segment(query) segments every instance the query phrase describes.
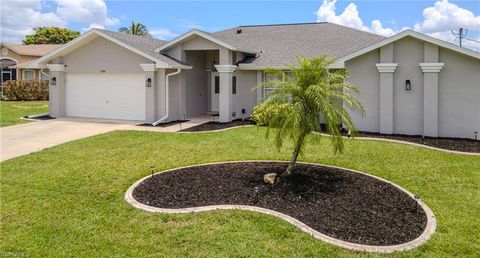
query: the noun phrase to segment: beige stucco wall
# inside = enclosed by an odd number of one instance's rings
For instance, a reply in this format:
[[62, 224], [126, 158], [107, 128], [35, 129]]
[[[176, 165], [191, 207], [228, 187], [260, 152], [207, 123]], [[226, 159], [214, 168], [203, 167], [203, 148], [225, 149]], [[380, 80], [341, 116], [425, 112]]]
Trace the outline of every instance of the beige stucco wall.
[[257, 95], [255, 90], [252, 90], [256, 87], [257, 81], [257, 71], [242, 71], [240, 70], [235, 72], [235, 76], [237, 77], [237, 94], [233, 95], [233, 110], [236, 114], [236, 118], [242, 118], [242, 112], [241, 114], [242, 109], [245, 109], [245, 118], [250, 116], [254, 106], [256, 105], [257, 99]]
[[[440, 47], [437, 61], [445, 64], [443, 68], [438, 75], [439, 80], [438, 87], [438, 137], [451, 137], [474, 138], [474, 131], [480, 132], [480, 60]], [[398, 64], [397, 68], [393, 75], [394, 80], [393, 115], [393, 133], [398, 134], [422, 135], [424, 131], [424, 74], [418, 65], [423, 62], [432, 62], [432, 60], [425, 60], [424, 53], [425, 49], [435, 52], [435, 48], [430, 47], [422, 41], [411, 37], [407, 37], [393, 43], [393, 62]], [[345, 66], [353, 75], [347, 80], [355, 85], [361, 91], [358, 97], [365, 107], [366, 116], [362, 118], [354, 112], [350, 112], [353, 120], [360, 131], [379, 132], [380, 116], [379, 73], [375, 66], [380, 60], [379, 50], [377, 49], [346, 62]], [[411, 82], [412, 91], [405, 91], [405, 82], [408, 78]], [[427, 57], [436, 56], [432, 53], [428, 53]]]
[[[393, 127], [396, 134], [423, 135], [423, 74], [418, 64], [423, 62], [424, 54], [424, 45], [421, 41], [408, 37], [403, 39], [399, 40], [394, 43], [394, 62], [398, 64], [397, 68], [394, 74], [394, 122]], [[405, 81], [410, 79], [412, 88], [409, 92], [405, 90]]]
[[440, 48], [439, 53], [440, 62], [446, 63], [439, 75], [439, 136], [452, 137], [459, 136], [467, 138], [473, 138], [476, 130], [480, 134], [480, 60], [457, 53], [448, 49]]
[[143, 72], [140, 66], [141, 63], [152, 63], [152, 61], [125, 48], [109, 41], [101, 37], [98, 37], [87, 44], [64, 56], [63, 59], [63, 63], [67, 65], [65, 71], [68, 73], [98, 73], [103, 70], [108, 73], [137, 72]]
[[380, 103], [379, 101], [380, 97], [379, 74], [375, 64], [378, 62], [380, 53], [378, 49], [377, 49], [356, 58], [350, 61], [346, 62], [346, 69], [351, 73], [351, 77], [346, 80], [356, 86], [359, 90], [359, 94], [356, 95], [358, 99], [364, 106], [366, 113], [364, 117], [361, 117], [357, 112], [350, 112], [352, 119], [358, 130], [374, 132], [378, 132], [380, 129]]

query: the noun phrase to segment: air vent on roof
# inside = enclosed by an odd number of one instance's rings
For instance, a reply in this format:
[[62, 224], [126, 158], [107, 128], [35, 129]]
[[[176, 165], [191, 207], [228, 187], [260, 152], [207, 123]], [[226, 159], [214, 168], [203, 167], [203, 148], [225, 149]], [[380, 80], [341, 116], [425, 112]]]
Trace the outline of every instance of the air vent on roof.
[[242, 33], [242, 29], [237, 29], [236, 32], [236, 34], [241, 34]]

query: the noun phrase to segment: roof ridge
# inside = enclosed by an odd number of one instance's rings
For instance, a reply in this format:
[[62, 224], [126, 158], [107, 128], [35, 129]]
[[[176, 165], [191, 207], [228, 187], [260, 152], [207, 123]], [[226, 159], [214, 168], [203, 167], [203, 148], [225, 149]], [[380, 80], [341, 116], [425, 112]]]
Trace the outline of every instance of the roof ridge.
[[330, 22], [304, 22], [302, 23], [286, 23], [270, 24], [266, 24], [248, 25], [241, 25], [233, 28], [242, 27], [259, 27], [276, 26], [287, 26], [304, 25], [310, 25], [325, 24]]

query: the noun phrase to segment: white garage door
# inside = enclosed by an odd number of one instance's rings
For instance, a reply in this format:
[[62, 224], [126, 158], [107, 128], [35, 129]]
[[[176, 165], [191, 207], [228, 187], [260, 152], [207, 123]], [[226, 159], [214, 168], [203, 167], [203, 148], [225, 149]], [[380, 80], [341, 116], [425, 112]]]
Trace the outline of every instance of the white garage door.
[[67, 110], [67, 116], [76, 117], [100, 118], [111, 119], [134, 120], [145, 120], [145, 95], [144, 74], [140, 73], [122, 74], [109, 74], [103, 73], [101, 74], [67, 74], [66, 80]]

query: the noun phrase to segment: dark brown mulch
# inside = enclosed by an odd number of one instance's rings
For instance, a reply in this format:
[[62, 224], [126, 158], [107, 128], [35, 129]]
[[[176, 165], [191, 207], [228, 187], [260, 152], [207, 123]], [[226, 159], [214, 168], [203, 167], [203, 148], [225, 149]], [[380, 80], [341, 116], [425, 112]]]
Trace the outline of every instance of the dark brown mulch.
[[399, 135], [388, 135], [376, 133], [364, 132], [360, 132], [357, 137], [366, 137], [381, 138], [397, 140], [405, 141], [419, 144], [423, 144], [429, 146], [450, 150], [466, 152], [480, 153], [480, 142], [479, 140], [459, 138], [440, 138], [424, 137], [423, 140], [421, 136]]
[[[215, 205], [252, 205], [277, 211], [293, 217], [322, 233], [337, 239], [355, 243], [373, 245], [392, 245], [408, 242], [418, 237], [426, 227], [426, 216], [424, 212], [410, 196], [389, 184], [365, 175], [344, 170], [308, 164], [298, 164], [296, 174], [287, 179], [280, 181], [279, 185], [273, 188], [263, 182], [263, 174], [275, 172], [280, 173], [286, 168], [287, 163], [263, 162], [231, 163], [207, 165], [181, 169], [155, 175], [145, 180], [134, 190], [133, 195], [136, 200], [147, 205], [164, 208], [182, 208]], [[255, 186], [259, 188], [258, 201], [256, 201]]]
[[224, 129], [237, 126], [247, 125], [251, 125], [255, 124], [254, 122], [250, 120], [246, 120], [242, 121], [241, 119], [233, 120], [234, 121], [227, 123], [213, 122], [209, 122], [192, 127], [185, 129], [184, 129], [179, 132], [193, 132], [206, 131], [210, 131]]

